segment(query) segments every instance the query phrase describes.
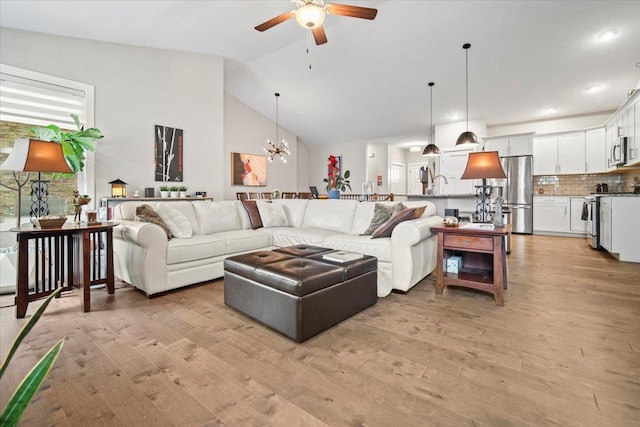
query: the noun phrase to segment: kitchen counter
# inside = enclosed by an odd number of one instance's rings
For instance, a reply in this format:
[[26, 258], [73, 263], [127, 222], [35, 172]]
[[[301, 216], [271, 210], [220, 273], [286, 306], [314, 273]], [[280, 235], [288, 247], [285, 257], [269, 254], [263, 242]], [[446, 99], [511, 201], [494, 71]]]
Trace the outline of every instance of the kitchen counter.
[[471, 217], [476, 208], [476, 196], [473, 194], [439, 194], [435, 195], [407, 195], [407, 199], [410, 201], [430, 201], [436, 206], [436, 214], [440, 216], [445, 216], [445, 209], [458, 209], [460, 217]]
[[440, 199], [459, 198], [476, 198], [475, 194], [438, 194], [436, 195], [407, 195], [408, 200], [426, 200], [434, 198]]

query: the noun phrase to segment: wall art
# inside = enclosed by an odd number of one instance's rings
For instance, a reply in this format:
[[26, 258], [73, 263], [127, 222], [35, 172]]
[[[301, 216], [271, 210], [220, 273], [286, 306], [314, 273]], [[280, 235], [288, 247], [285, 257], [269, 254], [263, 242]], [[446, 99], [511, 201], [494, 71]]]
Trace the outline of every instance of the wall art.
[[251, 186], [267, 186], [267, 157], [265, 156], [242, 153], [231, 153], [231, 163], [232, 185]]
[[183, 182], [183, 130], [166, 126], [155, 125], [155, 181], [166, 182], [170, 181], [175, 182]]

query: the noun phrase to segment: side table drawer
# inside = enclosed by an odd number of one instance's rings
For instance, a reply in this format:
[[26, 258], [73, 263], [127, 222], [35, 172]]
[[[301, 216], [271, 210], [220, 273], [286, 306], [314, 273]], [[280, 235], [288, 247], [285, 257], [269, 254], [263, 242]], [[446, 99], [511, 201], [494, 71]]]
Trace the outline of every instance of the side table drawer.
[[486, 251], [492, 251], [494, 250], [492, 237], [482, 237], [461, 235], [445, 234], [444, 237], [444, 246], [448, 248], [462, 249], [463, 250], [472, 249]]

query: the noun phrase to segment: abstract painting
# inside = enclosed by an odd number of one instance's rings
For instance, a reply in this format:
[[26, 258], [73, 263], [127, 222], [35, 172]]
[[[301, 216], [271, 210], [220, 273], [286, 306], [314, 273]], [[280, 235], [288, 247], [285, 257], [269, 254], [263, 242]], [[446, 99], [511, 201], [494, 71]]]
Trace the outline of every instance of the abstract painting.
[[155, 181], [168, 182], [183, 182], [183, 130], [166, 126], [155, 125]]
[[265, 156], [242, 153], [231, 153], [232, 158], [231, 161], [232, 185], [251, 186], [267, 186], [267, 157]]

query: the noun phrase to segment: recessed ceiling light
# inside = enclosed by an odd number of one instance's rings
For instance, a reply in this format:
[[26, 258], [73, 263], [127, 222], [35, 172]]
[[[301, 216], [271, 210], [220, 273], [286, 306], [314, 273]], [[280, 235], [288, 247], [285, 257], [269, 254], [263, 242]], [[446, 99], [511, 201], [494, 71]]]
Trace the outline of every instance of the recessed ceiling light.
[[603, 42], [609, 41], [613, 39], [618, 36], [618, 31], [614, 29], [610, 30], [608, 30], [601, 33], [597, 35], [597, 40]]
[[543, 110], [543, 114], [544, 114], [548, 115], [553, 114], [557, 112], [557, 110], [553, 108], [547, 108]]
[[422, 151], [422, 148], [419, 146], [411, 146], [409, 149], [410, 152], [418, 152]]
[[604, 88], [600, 85], [592, 85], [587, 88], [586, 91], [590, 93], [595, 93], [599, 92]]
[[454, 113], [449, 116], [451, 120], [457, 120], [461, 118], [461, 115], [456, 113]]

